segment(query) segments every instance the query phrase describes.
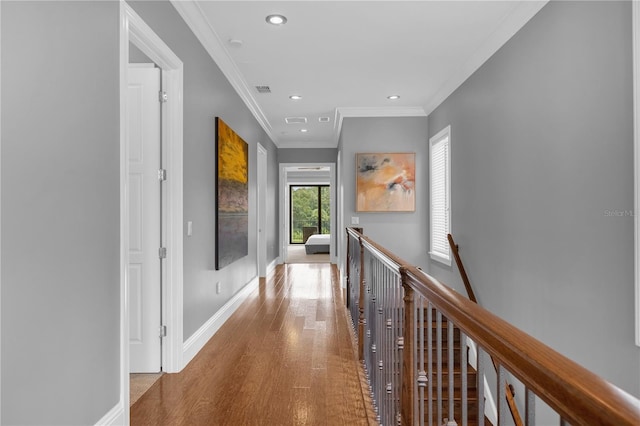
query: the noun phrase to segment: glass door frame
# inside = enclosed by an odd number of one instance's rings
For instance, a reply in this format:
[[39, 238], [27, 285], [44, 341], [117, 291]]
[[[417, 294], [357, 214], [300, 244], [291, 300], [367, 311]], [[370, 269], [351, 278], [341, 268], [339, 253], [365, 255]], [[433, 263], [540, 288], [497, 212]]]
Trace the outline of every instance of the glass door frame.
[[317, 188], [317, 205], [318, 214], [316, 223], [318, 231], [321, 235], [323, 233], [322, 222], [322, 193], [321, 195], [322, 188], [327, 188], [329, 191], [329, 226], [327, 230], [330, 234], [331, 226], [331, 199], [330, 184], [291, 184], [289, 187], [289, 241], [289, 245], [304, 244], [304, 237], [302, 242], [293, 242], [293, 225], [294, 219], [293, 208], [293, 204], [292, 200], [293, 196], [294, 188]]

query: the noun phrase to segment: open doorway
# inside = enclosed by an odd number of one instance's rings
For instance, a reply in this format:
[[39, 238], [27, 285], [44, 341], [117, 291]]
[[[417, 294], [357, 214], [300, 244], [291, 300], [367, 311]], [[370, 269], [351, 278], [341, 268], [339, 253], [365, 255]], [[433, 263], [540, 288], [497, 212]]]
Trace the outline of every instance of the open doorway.
[[120, 304], [121, 316], [120, 341], [121, 391], [118, 415], [122, 417], [113, 424], [129, 424], [130, 383], [130, 335], [137, 322], [131, 320], [132, 311], [131, 298], [136, 271], [130, 264], [133, 234], [131, 218], [137, 210], [132, 200], [133, 169], [130, 160], [136, 156], [131, 153], [128, 112], [132, 95], [129, 91], [130, 73], [130, 47], [136, 47], [152, 65], [151, 70], [157, 67], [160, 79], [160, 96], [155, 92], [156, 105], [161, 111], [159, 155], [161, 159], [155, 171], [155, 181], [161, 184], [158, 206], [157, 246], [153, 251], [155, 260], [150, 260], [164, 284], [160, 286], [158, 308], [159, 325], [153, 333], [161, 343], [161, 350], [157, 356], [159, 369], [166, 372], [177, 372], [183, 368], [182, 285], [183, 249], [182, 231], [183, 211], [183, 139], [182, 118], [183, 64], [171, 50], [136, 13], [130, 6], [123, 2], [120, 8], [120, 123], [120, 182], [121, 298]]
[[305, 263], [330, 262], [335, 263], [335, 179], [335, 163], [303, 163], [299, 164], [285, 163], [280, 165], [280, 175], [281, 201], [280, 212], [281, 232], [280, 239], [281, 243], [280, 258], [285, 263]]

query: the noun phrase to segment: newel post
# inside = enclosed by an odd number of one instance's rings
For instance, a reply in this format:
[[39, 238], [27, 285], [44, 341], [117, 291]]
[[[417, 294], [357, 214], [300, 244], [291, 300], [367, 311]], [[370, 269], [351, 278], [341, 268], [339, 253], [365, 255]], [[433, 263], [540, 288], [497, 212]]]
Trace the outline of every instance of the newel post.
[[412, 426], [414, 423], [414, 411], [413, 409], [415, 397], [415, 375], [416, 366], [414, 357], [415, 325], [415, 303], [414, 290], [407, 282], [406, 267], [400, 267], [400, 271], [402, 279], [402, 284], [404, 291], [404, 314], [403, 337], [403, 347], [401, 405], [401, 417], [403, 426]]
[[364, 248], [362, 240], [362, 237], [358, 237], [360, 249], [360, 263], [359, 286], [359, 308], [358, 331], [358, 352], [359, 360], [364, 360], [364, 341], [366, 320], [364, 312], [365, 308], [365, 277], [364, 264], [365, 266], [364, 257]]

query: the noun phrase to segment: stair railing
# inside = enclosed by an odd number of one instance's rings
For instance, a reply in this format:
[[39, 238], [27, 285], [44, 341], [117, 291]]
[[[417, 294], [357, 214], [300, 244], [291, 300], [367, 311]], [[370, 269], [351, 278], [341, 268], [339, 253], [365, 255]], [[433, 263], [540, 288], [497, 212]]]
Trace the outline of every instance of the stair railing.
[[[465, 287], [469, 299], [474, 303], [478, 304], [477, 299], [475, 295], [469, 279], [459, 254], [459, 246], [455, 243], [451, 234], [447, 234], [447, 238], [457, 266]], [[513, 386], [511, 385], [505, 380], [504, 384], [505, 388], [506, 401], [515, 426], [524, 426], [515, 400], [515, 392]], [[497, 374], [498, 372], [498, 364], [492, 357], [491, 360]]]
[[[349, 306], [360, 349], [359, 356], [366, 369], [378, 421], [381, 425], [463, 425], [484, 424], [484, 395], [485, 355], [491, 356], [497, 365], [498, 425], [506, 424], [508, 417], [506, 399], [505, 377], [507, 373], [524, 385], [526, 402], [524, 424], [530, 426], [535, 424], [535, 402], [537, 397], [559, 415], [561, 425], [609, 424], [614, 425], [640, 425], [640, 401], [617, 387], [592, 373], [441, 283], [418, 268], [410, 265], [352, 228], [347, 228], [347, 275]], [[465, 348], [469, 339], [479, 348], [475, 369], [470, 365]]]

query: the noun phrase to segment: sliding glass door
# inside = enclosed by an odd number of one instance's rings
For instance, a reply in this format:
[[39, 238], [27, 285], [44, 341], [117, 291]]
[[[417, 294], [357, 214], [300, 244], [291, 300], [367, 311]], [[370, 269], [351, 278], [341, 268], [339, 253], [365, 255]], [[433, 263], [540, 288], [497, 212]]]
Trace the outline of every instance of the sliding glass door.
[[330, 193], [329, 186], [325, 185], [307, 185], [303, 186], [293, 185], [290, 188], [290, 239], [289, 244], [304, 244], [310, 235], [317, 234], [330, 234]]

